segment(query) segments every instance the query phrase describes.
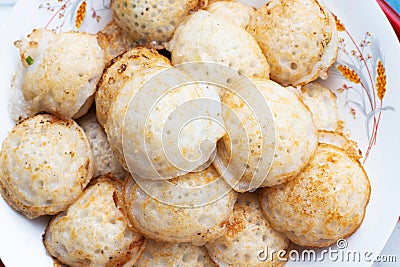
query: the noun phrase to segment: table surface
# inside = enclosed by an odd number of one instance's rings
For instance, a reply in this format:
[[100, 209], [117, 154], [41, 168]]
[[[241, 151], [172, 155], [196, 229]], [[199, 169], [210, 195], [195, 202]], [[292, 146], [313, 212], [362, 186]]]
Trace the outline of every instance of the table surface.
[[[372, 267], [394, 266], [400, 266], [400, 222], [398, 222], [391, 236], [383, 250], [382, 249], [381, 255], [392, 255], [396, 256], [397, 262], [391, 263], [374, 263]], [[13, 7], [13, 3], [17, 0], [0, 0], [0, 25], [2, 24]], [[400, 0], [386, 0], [396, 11], [400, 13]], [[4, 267], [3, 266], [0, 260], [0, 267]]]

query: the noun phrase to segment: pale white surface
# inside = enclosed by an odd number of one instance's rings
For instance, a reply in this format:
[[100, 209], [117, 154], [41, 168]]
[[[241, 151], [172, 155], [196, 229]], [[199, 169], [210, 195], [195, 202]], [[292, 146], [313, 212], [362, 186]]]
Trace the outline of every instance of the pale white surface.
[[[400, 168], [397, 157], [400, 146], [399, 133], [396, 125], [400, 125], [400, 97], [398, 87], [400, 83], [397, 71], [400, 60], [400, 47], [392, 29], [390, 28], [378, 6], [374, 1], [344, 1], [325, 0], [324, 3], [343, 19], [346, 25], [351, 25], [351, 33], [359, 39], [367, 30], [380, 38], [386, 61], [388, 82], [388, 90], [385, 100], [386, 104], [395, 107], [398, 112], [385, 113], [382, 118], [377, 146], [368, 161], [367, 170], [371, 178], [373, 194], [367, 213], [366, 219], [359, 231], [348, 239], [349, 249], [369, 250], [373, 251], [376, 256], [387, 242], [388, 243], [380, 255], [397, 255], [397, 263], [375, 263], [373, 267], [388, 266], [399, 266], [400, 258], [400, 224], [397, 225], [388, 242], [389, 237], [397, 221], [399, 213], [398, 195], [400, 182], [398, 175]], [[48, 218], [42, 218], [30, 221], [12, 210], [0, 198], [0, 256], [7, 266], [52, 266], [52, 260], [47, 255], [41, 243], [41, 235]], [[7, 133], [12, 128], [12, 123], [7, 114], [8, 91], [10, 78], [13, 73], [18, 51], [12, 47], [12, 42], [29, 32], [29, 28], [45, 24], [46, 19], [39, 18], [31, 19], [38, 13], [36, 9], [38, 1], [26, 0], [21, 0], [11, 14], [10, 18], [3, 24], [5, 17], [10, 11], [10, 6], [3, 6], [0, 0], [0, 21], [3, 25], [0, 29], [0, 57], [2, 58], [0, 82], [1, 87], [0, 96], [0, 140], [4, 139]], [[358, 140], [363, 137], [364, 131], [362, 124], [359, 130], [353, 130], [353, 136]], [[306, 263], [290, 263], [285, 266], [309, 266]], [[354, 266], [355, 263], [339, 263], [338, 265]], [[318, 266], [322, 263], [310, 263], [310, 266]], [[255, 0], [254, 4], [264, 2], [261, 0]], [[362, 265], [369, 265], [363, 261]]]
[[2, 25], [5, 20], [12, 9], [13, 8], [13, 4], [6, 4], [0, 3], [0, 25]]
[[391, 255], [395, 256], [396, 260], [395, 262], [390, 263], [382, 262], [378, 262], [374, 263], [373, 267], [378, 267], [391, 266], [396, 267], [394, 266], [399, 266], [400, 262], [400, 222], [398, 222], [396, 226], [384, 248], [380, 254], [382, 256], [386, 256]]

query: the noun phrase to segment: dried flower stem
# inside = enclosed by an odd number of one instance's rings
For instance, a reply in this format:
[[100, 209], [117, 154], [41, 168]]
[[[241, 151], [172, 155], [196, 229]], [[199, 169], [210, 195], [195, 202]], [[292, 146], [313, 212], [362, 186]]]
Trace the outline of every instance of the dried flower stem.
[[67, 0], [53, 15], [45, 26], [44, 28], [47, 29], [51, 23], [60, 12], [64, 9], [65, 9], [65, 8], [71, 0]]
[[[373, 95], [373, 107], [376, 108], [375, 91], [374, 81], [373, 81], [372, 77], [371, 72], [365, 59], [360, 50], [358, 46], [353, 38], [347, 30], [346, 28], [345, 30], [346, 34], [348, 35], [351, 41], [356, 48], [359, 54], [361, 61], [363, 61], [365, 66], [371, 83]], [[375, 118], [374, 121], [375, 123]]]

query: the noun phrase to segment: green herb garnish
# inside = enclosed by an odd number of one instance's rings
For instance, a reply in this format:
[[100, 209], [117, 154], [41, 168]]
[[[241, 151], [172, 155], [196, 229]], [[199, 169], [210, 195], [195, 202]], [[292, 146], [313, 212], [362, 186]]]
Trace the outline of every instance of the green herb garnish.
[[28, 65], [32, 65], [34, 63], [34, 59], [30, 56], [29, 55], [26, 59], [26, 61]]

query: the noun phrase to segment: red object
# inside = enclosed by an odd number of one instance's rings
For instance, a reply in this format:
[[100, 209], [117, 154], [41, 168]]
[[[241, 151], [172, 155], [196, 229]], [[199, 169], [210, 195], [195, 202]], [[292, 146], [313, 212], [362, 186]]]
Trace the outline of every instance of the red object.
[[399, 15], [386, 1], [382, 0], [377, 0], [377, 2], [380, 6], [384, 12], [391, 24], [396, 33], [399, 40], [400, 40], [400, 17]]

